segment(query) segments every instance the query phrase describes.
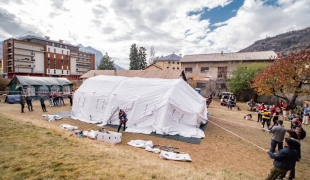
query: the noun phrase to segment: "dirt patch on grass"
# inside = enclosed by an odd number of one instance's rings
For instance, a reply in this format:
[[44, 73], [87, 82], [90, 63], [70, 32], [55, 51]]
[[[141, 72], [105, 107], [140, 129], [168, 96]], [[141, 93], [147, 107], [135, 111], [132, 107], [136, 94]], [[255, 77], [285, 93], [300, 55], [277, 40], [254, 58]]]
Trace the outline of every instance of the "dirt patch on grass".
[[[242, 110], [238, 112], [235, 107], [231, 112], [214, 100], [208, 110], [211, 114], [210, 122], [205, 131], [206, 138], [202, 139], [201, 144], [197, 145], [142, 134], [124, 133], [121, 144], [113, 145], [88, 139], [81, 139], [74, 136], [72, 132], [61, 129], [59, 124], [68, 124], [77, 126], [82, 130], [98, 130], [98, 126], [68, 119], [51, 122], [45, 121], [38, 101], [34, 101], [34, 111], [20, 114], [20, 104], [10, 104], [0, 103], [0, 112], [9, 124], [1, 126], [8, 131], [0, 132], [2, 145], [12, 142], [13, 146], [8, 146], [5, 152], [14, 152], [27, 155], [23, 163], [31, 162], [32, 166], [16, 166], [15, 157], [0, 155], [7, 160], [1, 162], [0, 173], [15, 173], [17, 178], [24, 173], [41, 170], [48, 167], [53, 170], [44, 170], [46, 178], [50, 177], [52, 179], [63, 178], [80, 179], [76, 177], [90, 178], [110, 177], [106, 179], [204, 179], [246, 179], [262, 179], [267, 176], [269, 170], [272, 166], [272, 161], [263, 149], [269, 149], [271, 134], [262, 132], [260, 124], [255, 121], [247, 121], [243, 119], [244, 115], [249, 113], [243, 104], [237, 103]], [[137, 139], [152, 140], [154, 144], [168, 145], [178, 147], [180, 151], [187, 152], [194, 161], [190, 163], [167, 161], [158, 158], [158, 155], [147, 152], [142, 149], [135, 148], [127, 145], [128, 141]], [[297, 179], [306, 179], [310, 176], [310, 172], [305, 170], [310, 168], [309, 153], [310, 145], [308, 136], [302, 143], [302, 160], [297, 163]], [[71, 110], [71, 106], [53, 107], [46, 107], [49, 114]], [[44, 164], [44, 160], [50, 163], [42, 167], [38, 164]], [[252, 113], [254, 119], [258, 118], [256, 114]], [[52, 154], [45, 156], [44, 151]], [[289, 128], [289, 123], [285, 123], [285, 127]], [[42, 158], [38, 162], [34, 160], [38, 158]], [[43, 173], [39, 173], [36, 177], [40, 177]], [[306, 131], [310, 132], [308, 127], [305, 127]], [[25, 140], [19, 136], [26, 136]], [[116, 131], [111, 128], [107, 130]], [[10, 137], [6, 138], [7, 133]]]

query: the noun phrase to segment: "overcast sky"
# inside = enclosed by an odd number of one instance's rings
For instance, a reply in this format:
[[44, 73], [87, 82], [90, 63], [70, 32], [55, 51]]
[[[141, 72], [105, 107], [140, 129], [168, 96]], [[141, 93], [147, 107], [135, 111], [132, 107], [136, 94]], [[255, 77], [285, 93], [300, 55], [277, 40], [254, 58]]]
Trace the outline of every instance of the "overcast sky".
[[165, 56], [172, 53], [185, 55], [190, 54], [200, 54], [226, 52], [236, 52], [267, 36], [272, 36], [289, 31], [300, 29], [310, 26], [310, 0], [205, 0], [155, 0], [151, 1], [141, 0], [26, 0], [0, 0], [0, 40], [25, 34], [28, 31], [33, 31], [45, 36], [49, 36], [54, 40], [64, 39], [67, 43], [88, 45], [104, 53], [107, 52], [117, 64], [127, 69], [129, 68], [129, 54], [130, 46], [135, 42], [138, 47], [145, 46], [149, 54], [152, 45], [155, 50], [155, 56]]

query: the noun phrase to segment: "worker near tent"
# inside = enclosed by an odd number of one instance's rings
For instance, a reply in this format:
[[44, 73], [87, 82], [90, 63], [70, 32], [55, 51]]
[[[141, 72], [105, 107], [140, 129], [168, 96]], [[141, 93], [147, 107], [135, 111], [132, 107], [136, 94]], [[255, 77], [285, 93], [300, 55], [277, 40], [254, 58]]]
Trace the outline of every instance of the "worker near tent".
[[119, 122], [118, 132], [119, 132], [122, 125], [123, 123], [123, 131], [125, 131], [126, 127], [126, 122], [128, 121], [126, 113], [125, 113], [121, 108], [119, 112], [119, 116], [120, 124]]
[[26, 98], [27, 106], [29, 111], [33, 111], [32, 100], [32, 99], [27, 93]]
[[24, 95], [20, 95], [20, 99], [21, 109], [21, 113], [24, 113], [25, 99]]

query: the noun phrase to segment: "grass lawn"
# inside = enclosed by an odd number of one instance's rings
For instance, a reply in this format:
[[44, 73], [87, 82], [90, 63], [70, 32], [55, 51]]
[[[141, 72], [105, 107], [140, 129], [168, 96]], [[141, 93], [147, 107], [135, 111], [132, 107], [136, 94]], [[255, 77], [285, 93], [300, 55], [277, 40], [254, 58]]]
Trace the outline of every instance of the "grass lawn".
[[[271, 134], [262, 132], [260, 124], [256, 122], [257, 115], [253, 113], [254, 121], [247, 121], [242, 118], [247, 112], [244, 103], [237, 103], [243, 111], [237, 111], [235, 107], [231, 112], [214, 100], [208, 110], [211, 114], [210, 122], [205, 131], [206, 136], [199, 145], [176, 141], [142, 134], [124, 133], [121, 143], [116, 145], [100, 142], [95, 140], [78, 138], [72, 132], [61, 129], [59, 124], [68, 124], [78, 126], [80, 130], [99, 130], [96, 126], [78, 121], [67, 119], [51, 122], [46, 121], [42, 116], [42, 111], [38, 101], [34, 101], [34, 111], [30, 112], [26, 109], [25, 113], [20, 113], [20, 104], [0, 103], [0, 179], [103, 179], [206, 179], [222, 180], [247, 179], [265, 179], [273, 162], [268, 156], [264, 149], [269, 149]], [[160, 159], [157, 154], [151, 153], [141, 149], [128, 146], [127, 142], [137, 139], [146, 140], [152, 140], [154, 144], [170, 145], [177, 147], [181, 151], [189, 154], [194, 162], [179, 162]], [[302, 158], [296, 167], [296, 180], [309, 179], [310, 175], [310, 130], [309, 126], [304, 126], [309, 135], [302, 142]], [[48, 114], [71, 110], [70, 106], [56, 107], [47, 106]], [[285, 121], [285, 126], [289, 129], [289, 123]]]

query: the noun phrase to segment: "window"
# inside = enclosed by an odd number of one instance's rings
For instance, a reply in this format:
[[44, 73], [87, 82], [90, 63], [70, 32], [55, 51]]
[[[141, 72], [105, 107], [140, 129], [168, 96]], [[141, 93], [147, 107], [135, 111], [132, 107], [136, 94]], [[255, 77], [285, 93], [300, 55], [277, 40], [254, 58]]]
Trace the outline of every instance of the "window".
[[209, 71], [209, 67], [201, 67], [201, 72], [205, 72]]
[[56, 70], [54, 70], [54, 74], [56, 74]]
[[59, 94], [60, 90], [59, 86], [55, 85], [54, 84], [51, 88], [51, 93], [53, 94], [57, 93], [55, 94]]
[[185, 72], [192, 72], [192, 67], [187, 67], [186, 69], [185, 67]]
[[175, 67], [172, 68], [175, 69]]
[[68, 56], [68, 52], [67, 50], [67, 54]]
[[[62, 48], [62, 45], [60, 45], [60, 48]], [[63, 50], [62, 49], [62, 51], [63, 51]]]
[[48, 75], [50, 73], [50, 69], [48, 69]]
[[200, 88], [205, 88], [206, 87], [206, 83], [197, 83], [197, 87]]
[[[67, 49], [67, 46], [65, 46], [65, 49]], [[68, 54], [68, 51], [67, 52]]]
[[63, 75], [63, 71], [62, 69], [62, 73]]
[[29, 85], [27, 86], [23, 86], [23, 94], [26, 94], [31, 96], [35, 96], [35, 90], [34, 86]]
[[54, 59], [54, 64], [56, 64], [56, 59]]
[[63, 55], [63, 51], [62, 49], [62, 53]]
[[56, 49], [54, 49], [54, 53], [56, 53]]
[[179, 67], [176, 68], [179, 69]]
[[218, 78], [221, 78], [226, 79], [227, 77], [227, 67], [218, 67]]
[[47, 86], [43, 85], [45, 86], [39, 86], [38, 91], [38, 95], [47, 96], [49, 95], [49, 91]]
[[50, 68], [50, 64], [48, 64], [48, 68]]
[[69, 64], [69, 61], [67, 59], [67, 64]]
[[48, 52], [50, 52], [50, 48], [48, 48]]
[[167, 69], [169, 68], [168, 66]]
[[172, 62], [173, 65], [175, 62]]
[[[54, 43], [52, 43], [52, 46], [54, 46]], [[55, 49], [54, 48], [54, 50], [55, 50]]]
[[67, 74], [69, 74], [69, 71], [67, 69]]
[[56, 65], [54, 65], [54, 69], [56, 69]]
[[216, 87], [220, 89], [226, 89], [226, 84], [224, 83], [216, 83]]
[[170, 64], [170, 61], [168, 61], [168, 64]]
[[50, 58], [50, 53], [48, 53], [48, 58]]
[[70, 94], [71, 90], [70, 92], [70, 86], [66, 85], [67, 86], [63, 86], [62, 90], [63, 94]]
[[64, 60], [62, 60], [62, 65], [64, 62]]
[[176, 63], [179, 64], [179, 62]]

